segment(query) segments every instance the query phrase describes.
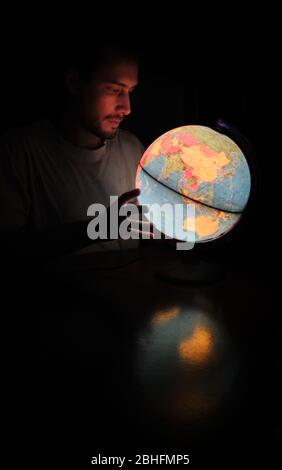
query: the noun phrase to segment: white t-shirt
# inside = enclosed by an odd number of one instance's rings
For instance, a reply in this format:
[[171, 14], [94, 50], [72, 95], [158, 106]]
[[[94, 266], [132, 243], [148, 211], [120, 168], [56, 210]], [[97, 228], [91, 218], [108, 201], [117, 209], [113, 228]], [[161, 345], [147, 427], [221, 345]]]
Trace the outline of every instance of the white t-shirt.
[[[89, 206], [94, 203], [100, 203], [107, 207], [110, 203], [110, 196], [118, 196], [135, 188], [135, 179], [137, 167], [144, 150], [140, 141], [132, 134], [125, 130], [119, 130], [113, 139], [106, 140], [103, 146], [96, 150], [90, 150], [78, 148], [61, 136], [50, 121], [44, 121], [13, 132], [3, 138], [0, 144], [0, 229], [17, 229], [27, 224], [34, 228], [45, 228], [87, 219], [87, 211]], [[90, 245], [85, 251], [102, 251], [106, 250], [134, 248], [138, 246], [138, 240], [114, 241], [92, 245], [89, 239]]]
[[113, 139], [106, 140], [103, 146], [97, 150], [87, 150], [76, 147], [71, 143], [60, 136], [52, 124], [48, 121], [44, 121], [6, 136], [0, 146], [0, 228], [14, 228], [21, 227], [27, 223], [34, 228], [42, 228], [87, 219], [87, 208], [94, 203], [100, 203], [108, 207], [110, 202], [110, 196], [118, 196], [135, 188], [135, 178], [137, 167], [144, 150], [140, 141], [130, 132], [123, 130], [119, 130]]

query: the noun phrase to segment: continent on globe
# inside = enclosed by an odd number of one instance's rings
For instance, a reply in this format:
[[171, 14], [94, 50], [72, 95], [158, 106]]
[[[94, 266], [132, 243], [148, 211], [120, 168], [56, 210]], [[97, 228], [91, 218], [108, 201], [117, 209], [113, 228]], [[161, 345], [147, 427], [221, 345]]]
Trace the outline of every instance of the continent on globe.
[[[159, 231], [173, 238], [180, 239], [175, 235], [180, 233], [183, 241], [194, 239], [195, 242], [206, 242], [219, 238], [231, 230], [240, 219], [249, 198], [251, 187], [251, 175], [247, 161], [242, 151], [236, 143], [227, 136], [208, 127], [197, 125], [189, 125], [170, 130], [155, 140], [144, 153], [139, 164], [136, 177], [136, 186], [142, 190], [138, 199], [140, 203], [151, 207], [148, 217], [154, 224]], [[174, 217], [175, 220], [164, 220], [172, 217], [171, 212], [167, 212], [165, 217], [160, 217], [153, 205], [162, 206], [166, 204], [173, 206], [182, 204], [184, 208], [188, 206], [193, 209], [195, 217], [184, 217], [187, 211], [183, 211], [183, 217]]]

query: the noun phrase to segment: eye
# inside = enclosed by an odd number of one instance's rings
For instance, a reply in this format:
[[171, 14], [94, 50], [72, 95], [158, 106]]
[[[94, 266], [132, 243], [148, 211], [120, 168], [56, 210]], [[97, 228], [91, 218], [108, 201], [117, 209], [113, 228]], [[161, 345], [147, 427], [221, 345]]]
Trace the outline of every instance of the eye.
[[106, 91], [110, 94], [117, 95], [119, 94], [121, 90], [120, 87], [112, 86], [113, 85], [109, 85], [106, 87]]

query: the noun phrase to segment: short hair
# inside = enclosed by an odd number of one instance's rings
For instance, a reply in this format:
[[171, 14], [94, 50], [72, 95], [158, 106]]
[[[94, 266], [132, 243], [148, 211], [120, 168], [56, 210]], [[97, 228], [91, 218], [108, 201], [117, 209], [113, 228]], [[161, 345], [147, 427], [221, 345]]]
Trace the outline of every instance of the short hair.
[[120, 41], [113, 41], [109, 40], [102, 43], [96, 42], [90, 38], [87, 42], [81, 45], [81, 41], [77, 44], [69, 45], [68, 50], [65, 55], [64, 60], [64, 68], [65, 70], [73, 68], [78, 72], [81, 78], [86, 81], [90, 79], [95, 71], [102, 65], [117, 60], [125, 60], [130, 62], [139, 63], [141, 55], [140, 51], [137, 46], [131, 43], [130, 44]]

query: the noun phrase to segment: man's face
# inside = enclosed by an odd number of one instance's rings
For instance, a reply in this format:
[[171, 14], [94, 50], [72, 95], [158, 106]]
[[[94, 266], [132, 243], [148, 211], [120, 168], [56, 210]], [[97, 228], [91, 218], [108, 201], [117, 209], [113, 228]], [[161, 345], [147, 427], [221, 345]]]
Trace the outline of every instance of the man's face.
[[78, 115], [81, 126], [89, 132], [103, 139], [109, 139], [114, 137], [121, 122], [131, 111], [130, 100], [130, 95], [137, 85], [138, 71], [138, 67], [137, 63], [124, 61], [116, 61], [104, 65], [98, 68], [89, 82], [83, 84], [79, 94], [78, 107]]

